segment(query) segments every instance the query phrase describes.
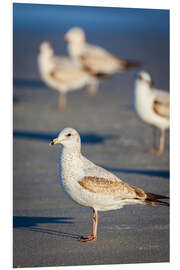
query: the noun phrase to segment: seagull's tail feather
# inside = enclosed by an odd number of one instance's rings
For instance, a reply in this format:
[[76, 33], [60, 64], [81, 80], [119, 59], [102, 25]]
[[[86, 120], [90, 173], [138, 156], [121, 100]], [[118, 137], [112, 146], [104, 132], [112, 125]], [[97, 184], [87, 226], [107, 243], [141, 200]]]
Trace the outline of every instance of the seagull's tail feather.
[[144, 204], [151, 205], [159, 205], [168, 206], [169, 208], [169, 203], [157, 200], [155, 201], [146, 200], [145, 199]]
[[128, 70], [129, 69], [133, 68], [137, 68], [142, 67], [142, 63], [141, 63], [137, 61], [132, 61], [126, 60], [128, 61], [124, 61], [124, 68]]
[[169, 197], [161, 195], [154, 194], [147, 192], [146, 193], [147, 197], [146, 198], [144, 201], [145, 204], [154, 205], [161, 205], [168, 206], [169, 208], [169, 204], [170, 203], [161, 201], [158, 199], [169, 199]]
[[120, 71], [123, 67], [124, 70], [128, 70], [132, 68], [141, 68], [143, 65], [144, 64], [138, 61], [132, 60], [130, 60], [124, 59], [116, 55], [112, 55], [116, 58], [117, 61], [118, 59]]
[[102, 73], [98, 72], [99, 73], [93, 73], [92, 75], [98, 79], [109, 79], [111, 75], [106, 73]]
[[167, 196], [155, 194], [147, 192], [146, 191], [147, 199], [151, 200], [164, 199], [169, 199], [169, 197]]

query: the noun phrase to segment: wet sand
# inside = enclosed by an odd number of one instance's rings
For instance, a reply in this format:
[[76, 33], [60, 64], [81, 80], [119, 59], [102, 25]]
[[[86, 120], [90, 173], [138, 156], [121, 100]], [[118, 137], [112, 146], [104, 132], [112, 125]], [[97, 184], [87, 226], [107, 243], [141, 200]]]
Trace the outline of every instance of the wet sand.
[[[107, 168], [129, 184], [135, 185], [148, 191], [164, 195], [169, 195], [169, 132], [166, 132], [166, 153], [162, 156], [151, 156], [146, 152], [152, 145], [152, 128], [143, 123], [134, 112], [132, 102], [135, 71], [122, 74], [116, 74], [109, 79], [101, 82], [98, 94], [94, 97], [88, 97], [85, 89], [68, 94], [67, 110], [63, 113], [54, 112], [54, 107], [57, 102], [58, 93], [50, 89], [41, 82], [38, 71], [36, 58], [40, 42], [44, 40], [50, 40], [58, 54], [66, 54], [65, 46], [62, 36], [48, 33], [37, 35], [33, 33], [15, 33], [14, 42], [14, 148], [14, 228], [13, 243], [14, 267], [52, 266], [75, 265], [108, 264], [162, 262], [169, 262], [169, 208], [161, 206], [127, 206], [120, 210], [99, 213], [98, 241], [94, 243], [81, 243], [77, 240], [80, 235], [89, 234], [91, 230], [91, 209], [80, 206], [71, 201], [63, 192], [59, 183], [58, 174], [59, 147], [49, 147], [49, 141], [56, 136], [59, 130], [67, 126], [76, 128], [80, 132], [82, 139], [82, 153], [95, 163]], [[144, 63], [144, 68], [151, 73], [156, 87], [169, 89], [169, 77], [168, 40], [163, 37], [137, 36], [125, 35], [120, 37], [100, 35], [96, 36], [92, 33], [88, 36], [91, 42], [98, 40], [99, 45], [103, 45], [113, 53], [131, 59], [135, 59]]]

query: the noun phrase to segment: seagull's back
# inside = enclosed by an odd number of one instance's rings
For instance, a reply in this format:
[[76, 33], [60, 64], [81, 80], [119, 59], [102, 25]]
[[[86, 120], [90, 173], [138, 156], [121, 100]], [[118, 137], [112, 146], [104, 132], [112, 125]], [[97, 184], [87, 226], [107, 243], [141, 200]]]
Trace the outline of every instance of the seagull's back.
[[103, 178], [108, 180], [108, 179], [112, 181], [117, 181], [122, 182], [119, 178], [112, 173], [105, 169], [95, 164], [83, 156], [82, 157], [83, 164], [84, 170], [84, 175], [87, 176], [99, 178]]
[[168, 92], [166, 91], [154, 88], [152, 88], [152, 91], [154, 94], [155, 99], [160, 102], [167, 103], [169, 104], [170, 101], [170, 97]]

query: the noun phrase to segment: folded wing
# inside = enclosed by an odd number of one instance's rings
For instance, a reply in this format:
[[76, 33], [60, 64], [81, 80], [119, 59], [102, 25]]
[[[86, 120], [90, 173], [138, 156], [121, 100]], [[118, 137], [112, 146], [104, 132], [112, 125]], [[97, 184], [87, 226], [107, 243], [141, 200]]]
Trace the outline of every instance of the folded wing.
[[111, 195], [121, 200], [131, 199], [140, 200], [141, 203], [146, 204], [154, 205], [158, 204], [162, 205], [169, 206], [169, 204], [165, 202], [159, 201], [159, 199], [168, 199], [168, 197], [160, 195], [158, 195], [143, 191], [143, 190], [134, 186], [118, 181], [115, 179], [110, 180], [112, 179], [99, 178], [90, 176], [87, 176], [82, 179], [79, 183], [83, 188], [89, 191], [89, 192], [102, 194], [107, 195]]

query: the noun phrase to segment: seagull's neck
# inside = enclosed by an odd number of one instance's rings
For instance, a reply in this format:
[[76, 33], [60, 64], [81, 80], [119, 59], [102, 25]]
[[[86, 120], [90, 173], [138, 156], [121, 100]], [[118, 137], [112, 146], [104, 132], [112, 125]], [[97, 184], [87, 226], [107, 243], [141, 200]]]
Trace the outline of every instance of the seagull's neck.
[[138, 113], [141, 108], [145, 109], [144, 108], [147, 106], [147, 99], [148, 101], [151, 95], [151, 90], [150, 86], [146, 83], [142, 81], [137, 80], [135, 84], [134, 95], [134, 103], [135, 109]]
[[72, 176], [74, 176], [74, 168], [76, 168], [76, 174], [82, 174], [82, 161], [80, 147], [70, 147], [62, 146], [60, 149], [59, 168], [59, 173], [60, 181], [63, 182], [67, 180], [67, 179], [72, 180]]
[[145, 82], [137, 80], [135, 84], [135, 94], [137, 97], [140, 96], [146, 96], [151, 93], [151, 89], [149, 85]]
[[79, 57], [83, 54], [85, 50], [86, 44], [85, 40], [81, 40], [81, 41], [70, 42], [68, 45], [68, 52], [70, 56], [74, 59], [78, 58]]
[[60, 147], [60, 156], [62, 156], [64, 158], [68, 157], [75, 158], [80, 158], [81, 154], [81, 148], [80, 144], [76, 144], [78, 145], [64, 146]]
[[42, 55], [41, 55], [40, 59], [40, 63], [41, 69], [45, 72], [49, 72], [53, 70], [55, 66], [55, 61], [54, 56]]

